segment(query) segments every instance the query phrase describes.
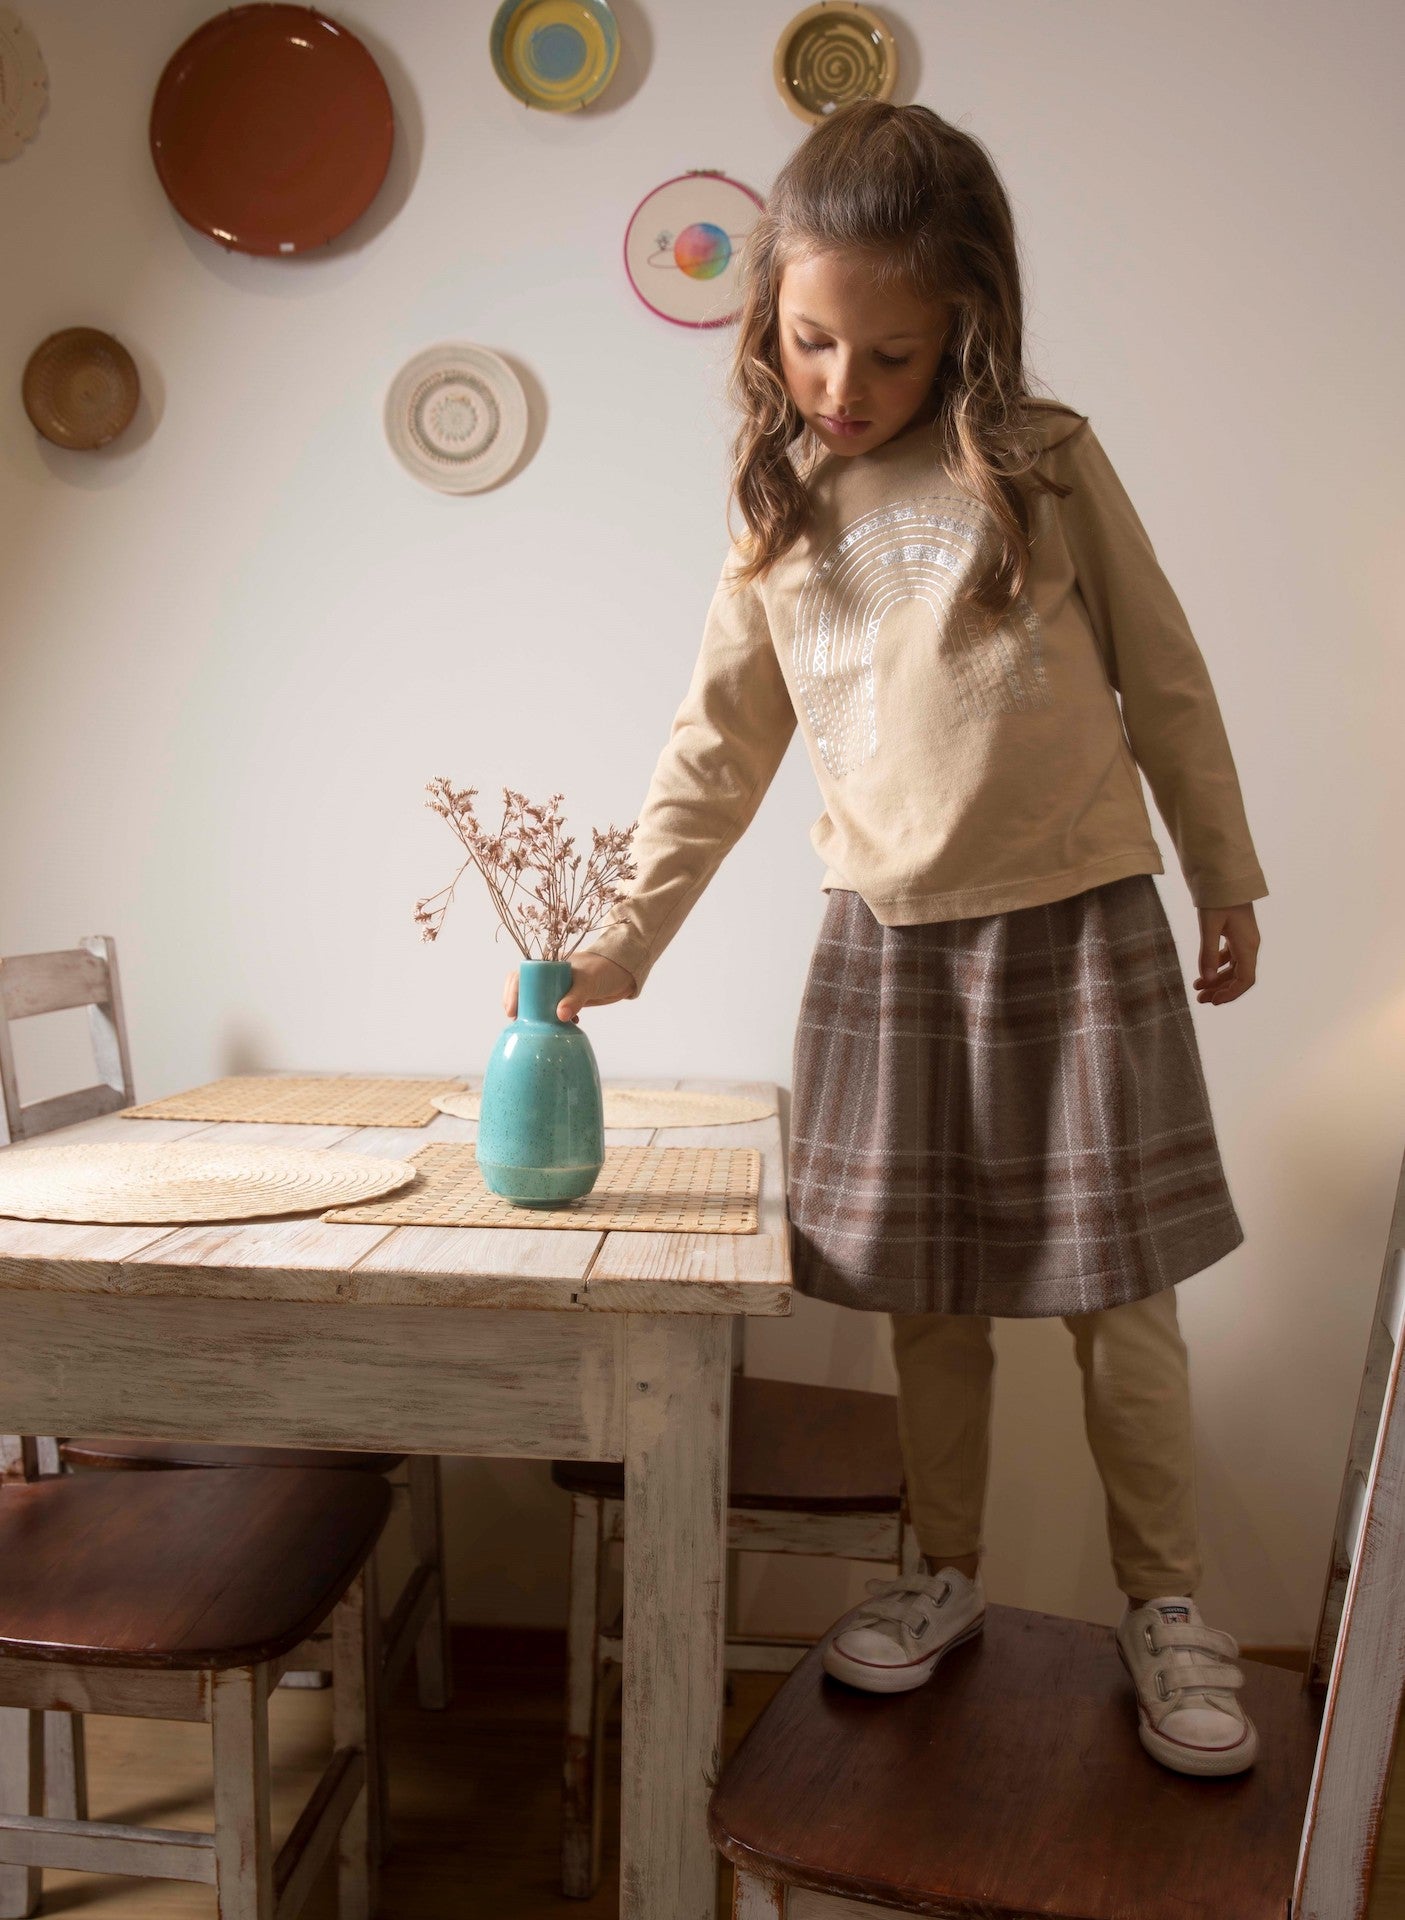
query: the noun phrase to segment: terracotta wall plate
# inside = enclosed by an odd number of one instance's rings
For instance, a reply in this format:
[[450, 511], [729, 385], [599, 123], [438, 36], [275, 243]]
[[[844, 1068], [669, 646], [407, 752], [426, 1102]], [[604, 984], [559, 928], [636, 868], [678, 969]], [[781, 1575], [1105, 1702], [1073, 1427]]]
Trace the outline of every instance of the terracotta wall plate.
[[174, 207], [189, 224], [231, 250], [258, 255], [296, 254], [324, 245], [348, 228], [371, 204], [385, 179], [393, 142], [393, 110], [387, 85], [374, 59], [355, 34], [310, 7], [252, 3], [218, 14], [193, 33], [171, 56], [157, 86], [150, 120], [150, 144], [158, 176]]
[[51, 334], [32, 353], [23, 372], [22, 393], [24, 408], [36, 430], [51, 443], [73, 450], [92, 450], [108, 444], [132, 422], [140, 395], [139, 375], [131, 354], [116, 338], [98, 329], [79, 326]]

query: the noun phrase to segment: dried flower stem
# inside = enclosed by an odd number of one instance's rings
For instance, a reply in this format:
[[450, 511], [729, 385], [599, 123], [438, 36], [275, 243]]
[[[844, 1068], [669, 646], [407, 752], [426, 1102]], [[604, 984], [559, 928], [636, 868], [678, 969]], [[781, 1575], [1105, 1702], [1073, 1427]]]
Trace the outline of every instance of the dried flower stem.
[[[415, 916], [427, 941], [436, 939], [463, 874], [473, 865], [482, 875], [499, 918], [525, 958], [566, 959], [589, 937], [621, 895], [621, 882], [634, 878], [637, 870], [628, 854], [638, 822], [625, 829], [592, 830], [592, 851], [581, 878], [582, 855], [574, 852], [575, 837], [563, 834], [562, 794], [553, 794], [543, 808], [505, 787], [503, 818], [496, 834], [486, 834], [479, 824], [473, 804], [477, 788], [457, 789], [442, 775], [427, 783], [428, 806], [448, 822], [468, 855], [446, 887], [416, 903]], [[523, 875], [538, 876], [529, 893]]]

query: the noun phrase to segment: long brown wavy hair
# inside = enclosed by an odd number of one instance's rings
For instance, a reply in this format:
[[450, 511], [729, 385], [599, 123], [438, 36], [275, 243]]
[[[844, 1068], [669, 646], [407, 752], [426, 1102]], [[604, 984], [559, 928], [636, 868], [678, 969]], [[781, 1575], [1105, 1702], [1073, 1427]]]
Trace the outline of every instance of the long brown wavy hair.
[[1034, 469], [1051, 413], [1069, 415], [1069, 430], [1083, 416], [1029, 391], [1023, 360], [1023, 300], [1018, 250], [1010, 203], [993, 161], [982, 142], [925, 107], [861, 100], [815, 127], [785, 163], [744, 251], [742, 308], [728, 386], [742, 417], [733, 441], [731, 493], [746, 524], [737, 581], [757, 579], [803, 534], [811, 517], [805, 477], [824, 450], [789, 397], [781, 372], [777, 299], [784, 267], [801, 256], [843, 248], [863, 253], [881, 284], [905, 284], [924, 301], [952, 303], [952, 322], [927, 402], [935, 452], [955, 483], [989, 507], [1000, 533], [999, 552], [968, 590], [968, 602], [1000, 620], [1021, 592], [1029, 569], [1030, 511], [1023, 480], [1061, 495], [1070, 490]]

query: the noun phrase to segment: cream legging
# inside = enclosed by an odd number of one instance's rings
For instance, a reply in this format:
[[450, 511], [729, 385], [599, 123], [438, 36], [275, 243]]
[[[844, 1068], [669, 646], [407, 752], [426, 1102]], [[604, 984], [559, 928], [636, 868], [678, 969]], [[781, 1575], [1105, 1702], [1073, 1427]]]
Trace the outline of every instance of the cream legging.
[[[1083, 1381], [1085, 1427], [1104, 1490], [1113, 1569], [1122, 1591], [1142, 1598], [1193, 1593], [1201, 1580], [1187, 1360], [1172, 1286], [1132, 1303], [1062, 1318], [1073, 1337]], [[917, 1313], [892, 1315], [893, 1351], [899, 1382], [899, 1422], [913, 1523], [922, 1551], [934, 1567], [957, 1556], [979, 1552], [988, 1469], [988, 1441], [994, 1359], [988, 1315]]]

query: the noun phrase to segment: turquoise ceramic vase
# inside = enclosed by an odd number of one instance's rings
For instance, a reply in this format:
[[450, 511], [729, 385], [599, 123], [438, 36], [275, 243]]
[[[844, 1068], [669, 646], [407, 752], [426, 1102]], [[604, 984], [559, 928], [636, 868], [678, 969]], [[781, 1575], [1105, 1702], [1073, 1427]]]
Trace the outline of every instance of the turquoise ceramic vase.
[[604, 1164], [603, 1100], [597, 1064], [589, 1038], [579, 1025], [559, 1019], [554, 1010], [571, 986], [573, 970], [568, 961], [525, 960], [518, 967], [518, 1017], [500, 1032], [487, 1064], [482, 1087], [476, 1158], [488, 1190], [523, 1206], [549, 1207], [582, 1196], [592, 1189]]

